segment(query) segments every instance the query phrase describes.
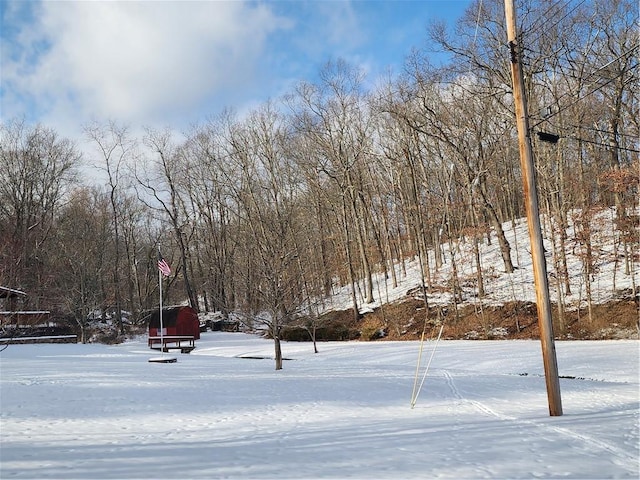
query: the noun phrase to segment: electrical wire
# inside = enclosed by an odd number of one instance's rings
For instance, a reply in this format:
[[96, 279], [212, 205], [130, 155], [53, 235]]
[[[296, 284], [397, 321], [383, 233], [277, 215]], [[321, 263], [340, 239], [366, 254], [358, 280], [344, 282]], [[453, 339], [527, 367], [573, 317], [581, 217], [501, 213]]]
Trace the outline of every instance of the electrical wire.
[[563, 0], [557, 0], [549, 6], [546, 11], [539, 15], [535, 22], [530, 25], [531, 30], [528, 32], [528, 35], [532, 35], [536, 33], [542, 29], [547, 27], [545, 22], [547, 17], [553, 9], [560, 6], [560, 4], [565, 5], [567, 1]]
[[[585, 76], [577, 75], [571, 73], [570, 71], [568, 72], [563, 71], [562, 75], [566, 77], [573, 78], [579, 80], [583, 80], [585, 83], [589, 81], [590, 78], [596, 76], [600, 71], [605, 69], [615, 62], [621, 59], [626, 56], [633, 57], [635, 52], [639, 49], [639, 45], [635, 45], [630, 48], [622, 52], [614, 58], [605, 64], [597, 68], [597, 69]], [[631, 67], [634, 68], [635, 66]]]
[[[541, 15], [540, 25], [534, 29], [526, 33], [529, 38], [540, 30], [549, 31], [553, 29], [570, 15], [582, 5], [586, 2], [586, 0], [582, 0], [575, 6], [564, 15], [558, 19], [552, 24], [550, 26], [546, 23], [543, 22], [547, 20], [547, 15], [555, 5], [562, 3], [566, 3], [560, 0], [555, 3], [556, 4], [549, 8], [546, 12]], [[540, 39], [542, 37], [542, 33], [537, 37], [530, 40], [530, 43], [537, 43]]]
[[[617, 60], [628, 54], [632, 54], [638, 47], [636, 44], [627, 51], [622, 53], [608, 63], [604, 65], [590, 75], [595, 75], [598, 70], [602, 70]], [[552, 29], [583, 4], [587, 0], [583, 0], [569, 11], [561, 18], [551, 25], [548, 29]], [[539, 51], [532, 48], [522, 46], [523, 56], [525, 52], [534, 54], [541, 58], [549, 55], [548, 53]], [[598, 29], [595, 35], [588, 46], [588, 49], [581, 55], [585, 58], [593, 48], [595, 44], [594, 42], [602, 30]], [[536, 43], [540, 40], [541, 35], [533, 39], [530, 38], [533, 32], [528, 32], [528, 43], [531, 45]], [[573, 78], [579, 79], [582, 77], [573, 75], [570, 73], [563, 73], [563, 75]], [[527, 63], [523, 61], [523, 64], [527, 65]], [[561, 66], [560, 62], [558, 66]]]
[[[574, 101], [562, 106], [562, 108], [558, 108], [558, 110], [552, 113], [531, 127], [534, 128], [547, 121], [552, 117], [566, 110], [572, 106], [583, 100], [587, 97], [601, 89], [607, 85], [611, 83], [623, 75], [636, 68], [640, 64], [636, 63], [627, 71], [620, 72], [603, 83], [597, 86], [591, 90], [587, 93], [575, 99]], [[557, 101], [558, 104], [565, 96], [572, 94], [569, 92], [560, 97]]]
[[[570, 124], [565, 124], [566, 126], [578, 129], [589, 130], [595, 132], [608, 134], [612, 133], [610, 131], [597, 128], [593, 127], [585, 126]], [[623, 132], [619, 132], [616, 134], [623, 137], [627, 137], [635, 139], [636, 141], [638, 140], [638, 136], [637, 135], [629, 134]]]
[[[560, 135], [561, 138], [566, 138], [595, 145], [611, 149], [612, 145], [599, 142], [582, 138], [571, 136]], [[617, 146], [615, 150], [625, 151], [635, 153], [640, 153], [640, 150], [629, 148]]]

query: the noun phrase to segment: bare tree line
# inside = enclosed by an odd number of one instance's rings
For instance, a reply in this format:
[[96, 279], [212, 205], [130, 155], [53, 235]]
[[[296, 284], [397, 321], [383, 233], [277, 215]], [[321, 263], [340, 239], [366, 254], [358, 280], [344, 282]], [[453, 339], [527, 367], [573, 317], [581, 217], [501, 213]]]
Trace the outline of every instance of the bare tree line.
[[[248, 322], [262, 323], [276, 341], [276, 362], [282, 367], [278, 341], [281, 328], [295, 320], [311, 330], [336, 285], [350, 285], [353, 316], [384, 294], [374, 289], [373, 275], [381, 272], [396, 286], [405, 261], [418, 258], [422, 269], [424, 301], [442, 264], [452, 265], [451, 291], [455, 300], [461, 295], [456, 239], [498, 243], [505, 273], [518, 267], [503, 227], [524, 215], [502, 3], [498, 0], [472, 5], [451, 34], [442, 24], [431, 24], [428, 33], [431, 47], [451, 55], [444, 65], [431, 65], [428, 50], [412, 52], [401, 75], [370, 86], [362, 72], [341, 60], [329, 62], [314, 83], [300, 82], [287, 96], [260, 106], [242, 119], [226, 110], [195, 127], [179, 142], [175, 132], [147, 130], [142, 139], [134, 138], [125, 127], [113, 121], [85, 126], [96, 164], [109, 179], [105, 187], [92, 187], [77, 177], [81, 156], [77, 148], [50, 128], [17, 120], [3, 121], [0, 142], [0, 284], [27, 290], [35, 307], [49, 308], [73, 317], [81, 327], [91, 311], [131, 311], [133, 318], [157, 304], [156, 252], [158, 244], [174, 270], [166, 292], [169, 302], [187, 302], [198, 311], [240, 312]], [[562, 295], [572, 292], [564, 252], [576, 248], [584, 261], [584, 281], [588, 285], [597, 262], [591, 234], [594, 211], [611, 206], [616, 207], [617, 261], [624, 262], [625, 274], [631, 275], [638, 259], [638, 181], [639, 177], [638, 46], [637, 4], [621, 0], [573, 2], [520, 1], [527, 85], [541, 204], [548, 215], [547, 236], [553, 239], [552, 261], [562, 314]], [[479, 298], [485, 294], [483, 268], [477, 255], [474, 287]], [[575, 239], [567, 238], [569, 223], [579, 226]]]

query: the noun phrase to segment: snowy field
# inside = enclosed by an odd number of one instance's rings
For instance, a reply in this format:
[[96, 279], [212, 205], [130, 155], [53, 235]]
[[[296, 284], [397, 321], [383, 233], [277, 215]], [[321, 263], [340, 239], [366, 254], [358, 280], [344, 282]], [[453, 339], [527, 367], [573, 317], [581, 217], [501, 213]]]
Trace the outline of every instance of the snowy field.
[[[71, 344], [11, 345], [0, 353], [1, 446], [0, 469], [1, 479], [287, 479], [576, 478], [637, 478], [639, 474], [639, 341], [556, 342], [564, 416], [549, 417], [540, 346], [538, 341], [440, 341], [414, 409], [410, 407], [419, 349], [419, 342], [320, 343], [317, 355], [308, 343], [284, 343], [284, 370], [274, 371], [272, 356], [273, 342], [241, 333], [207, 332], [190, 355], [177, 354], [177, 364], [148, 363], [148, 359], [159, 355], [148, 350], [144, 338], [115, 346]], [[435, 344], [426, 343], [419, 379]]]

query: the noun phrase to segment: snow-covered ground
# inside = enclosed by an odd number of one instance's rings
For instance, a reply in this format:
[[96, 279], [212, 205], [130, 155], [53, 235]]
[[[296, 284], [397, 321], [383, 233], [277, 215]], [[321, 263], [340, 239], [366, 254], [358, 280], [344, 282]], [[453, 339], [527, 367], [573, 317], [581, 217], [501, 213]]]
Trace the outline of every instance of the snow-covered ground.
[[[177, 364], [148, 363], [153, 356], [144, 338], [115, 346], [71, 344], [10, 345], [0, 353], [0, 479], [222, 479], [271, 479], [550, 478], [639, 478], [639, 341], [556, 342], [564, 416], [549, 416], [540, 345], [538, 341], [440, 341], [414, 409], [410, 406], [419, 351], [419, 342], [322, 342], [316, 355], [309, 343], [284, 343], [284, 370], [275, 371], [272, 357], [273, 342], [243, 333], [206, 332], [191, 355], [176, 354]], [[420, 381], [435, 344], [427, 341], [418, 377]]]

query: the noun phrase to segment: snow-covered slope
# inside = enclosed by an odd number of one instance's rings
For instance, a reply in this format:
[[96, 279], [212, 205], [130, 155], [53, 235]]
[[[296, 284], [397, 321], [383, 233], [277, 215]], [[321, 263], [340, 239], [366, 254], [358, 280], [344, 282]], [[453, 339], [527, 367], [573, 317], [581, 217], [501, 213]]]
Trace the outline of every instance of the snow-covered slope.
[[[483, 302], [487, 304], [502, 304], [509, 301], [536, 301], [529, 239], [526, 218], [513, 223], [504, 223], [503, 228], [511, 249], [512, 262], [516, 268], [512, 274], [506, 274], [499, 247], [493, 232], [491, 245], [484, 238], [479, 247], [486, 296]], [[590, 223], [592, 234], [592, 252], [596, 266], [591, 276], [592, 302], [605, 303], [616, 297], [622, 291], [640, 287], [640, 270], [638, 244], [635, 245], [635, 261], [629, 274], [625, 273], [624, 259], [621, 251], [616, 251], [615, 242], [617, 233], [614, 227], [615, 209], [606, 209], [596, 213]], [[407, 292], [420, 286], [420, 273], [418, 261], [414, 259], [405, 263], [406, 276], [399, 264], [394, 265], [399, 283], [396, 288], [381, 274], [376, 275], [373, 282], [375, 301], [371, 304], [364, 304], [363, 298], [358, 299], [363, 313], [381, 305], [406, 297]], [[585, 305], [587, 296], [583, 262], [581, 258], [584, 248], [576, 239], [576, 233], [570, 216], [570, 225], [567, 231], [566, 257], [572, 293], [561, 292], [566, 305], [571, 308]], [[462, 288], [465, 303], [478, 302], [475, 283], [476, 267], [471, 239], [460, 239], [453, 243], [453, 255]], [[550, 295], [553, 302], [558, 301], [558, 291], [555, 277], [556, 273], [552, 255], [551, 228], [549, 221], [545, 218], [543, 233], [549, 279]], [[434, 285], [445, 287], [449, 285], [452, 277], [451, 250], [446, 242], [443, 247], [445, 264], [436, 272], [434, 250], [429, 253]], [[346, 309], [352, 306], [349, 286], [344, 286], [336, 289], [333, 296], [325, 301], [324, 309]], [[449, 304], [452, 300], [450, 293], [442, 293], [442, 289], [435, 289], [436, 293], [429, 295], [430, 305]], [[360, 285], [359, 292], [365, 291], [364, 285]]]

